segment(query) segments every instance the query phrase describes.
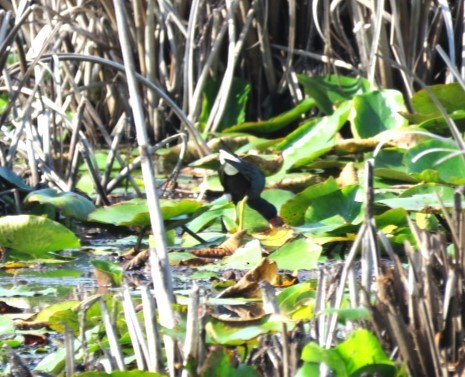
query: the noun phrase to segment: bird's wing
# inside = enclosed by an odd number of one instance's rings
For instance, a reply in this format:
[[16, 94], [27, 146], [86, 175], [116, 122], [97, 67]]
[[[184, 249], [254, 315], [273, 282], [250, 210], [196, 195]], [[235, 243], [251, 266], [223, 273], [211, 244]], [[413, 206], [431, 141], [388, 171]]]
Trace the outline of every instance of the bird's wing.
[[240, 166], [235, 166], [240, 172], [246, 180], [250, 182], [250, 188], [248, 194], [249, 197], [256, 197], [260, 196], [265, 186], [265, 178], [264, 174], [257, 166], [246, 161], [242, 160]]

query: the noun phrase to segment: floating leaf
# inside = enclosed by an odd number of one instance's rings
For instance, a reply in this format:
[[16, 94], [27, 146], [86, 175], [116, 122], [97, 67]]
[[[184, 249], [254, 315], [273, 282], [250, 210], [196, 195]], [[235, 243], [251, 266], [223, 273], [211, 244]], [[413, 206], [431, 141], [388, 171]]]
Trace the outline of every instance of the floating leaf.
[[355, 95], [367, 92], [369, 90], [370, 84], [368, 80], [360, 77], [356, 78], [339, 75], [331, 75], [319, 77], [311, 77], [301, 74], [296, 76], [303, 86], [306, 94], [315, 99], [318, 107], [324, 114], [332, 114], [337, 103], [352, 99]]
[[310, 186], [303, 191], [287, 201], [281, 208], [280, 214], [286, 224], [293, 226], [298, 226], [304, 224], [305, 220], [305, 213], [312, 202], [314, 200], [320, 197], [339, 190], [339, 187], [333, 178], [329, 178], [327, 181]]
[[[440, 181], [457, 184], [465, 184], [465, 162], [462, 154], [457, 154], [458, 149], [449, 142], [435, 139], [431, 139], [420, 143], [408, 150], [404, 157], [403, 162], [407, 167], [410, 174], [414, 175], [418, 179], [425, 181], [436, 182]], [[437, 162], [445, 157], [454, 156], [446, 159], [439, 163]]]
[[222, 376], [226, 377], [227, 376], [234, 377], [232, 376], [251, 377], [260, 377], [260, 374], [252, 367], [248, 365], [242, 364], [237, 365], [236, 355], [233, 350], [222, 347], [212, 347], [209, 352], [201, 370], [200, 375], [205, 377]]
[[255, 122], [245, 122], [226, 129], [222, 132], [243, 132], [258, 135], [272, 133], [281, 130], [289, 124], [297, 120], [305, 113], [315, 106], [315, 100], [307, 98], [290, 110], [268, 120]]
[[[248, 82], [240, 78], [235, 77], [232, 82], [224, 113], [219, 124], [218, 131], [234, 125], [243, 123], [245, 119], [245, 110], [251, 86]], [[214, 103], [218, 94], [220, 86], [220, 82], [216, 80], [209, 80], [205, 87], [202, 105], [202, 110], [198, 120], [202, 126], [202, 130], [208, 121]]]
[[352, 125], [352, 131], [354, 135], [360, 138], [366, 138], [374, 136], [386, 130], [407, 126], [408, 121], [399, 114], [400, 111], [405, 111], [405, 107], [402, 93], [395, 90], [378, 90], [355, 96], [353, 100]]
[[[90, 213], [88, 217], [88, 221], [95, 221], [103, 223], [112, 224], [118, 226], [137, 226], [143, 228], [150, 225], [150, 218], [146, 200], [137, 198], [128, 201], [115, 204], [110, 206], [99, 208]], [[162, 215], [164, 220], [173, 219], [183, 215], [188, 215], [193, 213], [201, 207], [202, 203], [193, 200], [183, 199], [180, 200], [162, 199], [160, 203]]]
[[95, 267], [94, 272], [99, 286], [120, 286], [122, 282], [123, 278], [123, 268], [119, 265], [115, 263], [109, 261], [101, 260], [93, 260], [89, 262]]
[[43, 204], [50, 204], [61, 210], [64, 216], [81, 220], [86, 220], [89, 213], [96, 209], [92, 201], [83, 196], [73, 192], [59, 192], [52, 188], [47, 188], [45, 189], [37, 190], [29, 193], [23, 202], [27, 204], [37, 202]]
[[316, 118], [306, 122], [285, 138], [277, 147], [283, 153], [284, 161], [283, 171], [285, 171], [294, 166], [302, 166], [312, 161], [332, 148], [336, 143], [336, 134], [347, 121], [352, 103], [346, 101], [337, 108], [332, 115], [326, 116], [322, 118]]
[[32, 190], [32, 187], [31, 187], [25, 183], [23, 179], [17, 175], [14, 171], [6, 167], [1, 166], [3, 167], [0, 167], [0, 182], [7, 188], [16, 188], [20, 189], [24, 191], [28, 191]]
[[16, 216], [7, 216], [0, 218], [0, 245], [7, 248], [37, 257], [44, 257], [50, 252], [80, 246], [80, 242], [73, 232], [62, 225], [49, 219], [37, 216], [29, 215], [18, 215]]
[[431, 98], [430, 91], [436, 97], [445, 109], [448, 114], [451, 114], [458, 111], [465, 110], [465, 97], [463, 88], [457, 83], [452, 83], [448, 84], [440, 84], [427, 87], [428, 90], [422, 89], [415, 93], [412, 97], [412, 106], [417, 116], [422, 116], [423, 120], [434, 118], [439, 116], [442, 117], [441, 113]]
[[390, 377], [395, 375], [396, 369], [394, 364], [385, 353], [376, 337], [367, 330], [360, 329], [353, 332], [348, 339], [331, 349], [325, 349], [314, 343], [310, 343], [305, 346], [302, 352], [302, 359], [307, 363], [319, 365], [324, 362], [337, 376], [357, 376], [365, 374], [372, 375], [375, 373], [381, 376]]
[[292, 241], [286, 244], [274, 252], [269, 257], [269, 259], [275, 261], [280, 269], [293, 270], [306, 269], [310, 270], [316, 268], [322, 251], [322, 247], [311, 240], [307, 238], [301, 238]]
[[305, 215], [305, 222], [308, 223], [339, 224], [358, 224], [362, 219], [363, 215], [361, 198], [358, 197], [360, 189], [357, 185], [343, 187], [337, 191], [332, 192], [312, 202]]
[[286, 288], [279, 293], [277, 297], [282, 314], [289, 316], [294, 320], [309, 320], [313, 318], [316, 294], [316, 285], [309, 282], [303, 282], [305, 283], [296, 284]]

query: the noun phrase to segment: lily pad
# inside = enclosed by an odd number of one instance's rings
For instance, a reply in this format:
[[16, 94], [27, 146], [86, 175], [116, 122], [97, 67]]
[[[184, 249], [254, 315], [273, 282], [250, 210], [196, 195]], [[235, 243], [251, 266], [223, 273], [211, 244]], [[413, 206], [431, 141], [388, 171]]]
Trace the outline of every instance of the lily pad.
[[336, 134], [347, 121], [351, 107], [351, 103], [347, 101], [339, 105], [339, 106], [332, 114], [321, 118], [315, 118], [303, 124], [285, 138], [277, 147], [282, 153], [284, 158], [283, 171], [287, 171], [293, 166], [297, 167], [306, 165], [332, 148], [336, 143]]
[[30, 193], [24, 200], [25, 204], [37, 202], [43, 204], [50, 204], [62, 211], [63, 215], [70, 218], [74, 218], [80, 220], [86, 220], [89, 213], [96, 209], [92, 201], [83, 196], [73, 192], [59, 192], [52, 188], [47, 188], [45, 189], [37, 190]]
[[[457, 184], [465, 184], [465, 162], [463, 156], [460, 154], [457, 155], [458, 150], [455, 146], [448, 142], [435, 139], [431, 139], [420, 143], [408, 150], [404, 157], [403, 161], [411, 175], [418, 179], [429, 182], [445, 182]], [[447, 159], [454, 153], [457, 154], [453, 157]], [[438, 163], [443, 158], [447, 158], [444, 160]]]
[[318, 107], [324, 114], [332, 114], [334, 110], [335, 104], [352, 99], [355, 95], [367, 92], [369, 90], [370, 84], [368, 80], [364, 78], [356, 78], [339, 75], [330, 75], [318, 77], [311, 77], [301, 74], [297, 76], [299, 83], [303, 85], [306, 94], [315, 99]]
[[17, 188], [24, 191], [31, 191], [33, 187], [31, 187], [25, 183], [23, 179], [17, 175], [14, 171], [6, 167], [0, 167], [0, 181], [5, 187], [10, 188]]
[[9, 249], [30, 255], [34, 257], [44, 257], [50, 252], [69, 248], [80, 247], [80, 242], [74, 233], [59, 223], [43, 217], [30, 215], [13, 215], [0, 218], [0, 245]]
[[[129, 201], [123, 202], [110, 206], [99, 208], [89, 214], [88, 220], [120, 226], [135, 226], [143, 228], [150, 225], [150, 218], [146, 200], [137, 198]], [[161, 199], [160, 203], [162, 215], [164, 220], [178, 218], [179, 216], [192, 214], [202, 206], [201, 202], [185, 199], [177, 200]]]
[[352, 131], [354, 135], [360, 138], [366, 138], [374, 136], [389, 129], [400, 128], [407, 125], [408, 121], [399, 114], [400, 111], [405, 111], [405, 106], [402, 94], [395, 90], [378, 90], [355, 96], [353, 100], [352, 125]]
[[256, 122], [245, 122], [226, 129], [222, 132], [243, 132], [258, 135], [272, 133], [280, 130], [289, 124], [297, 120], [305, 113], [315, 106], [315, 100], [307, 98], [290, 110], [275, 117], [268, 120]]
[[294, 240], [284, 245], [269, 256], [269, 259], [275, 261], [280, 269], [293, 270], [305, 269], [310, 270], [316, 268], [318, 264], [318, 260], [322, 251], [321, 245], [314, 243], [310, 238], [302, 238], [300, 239]]

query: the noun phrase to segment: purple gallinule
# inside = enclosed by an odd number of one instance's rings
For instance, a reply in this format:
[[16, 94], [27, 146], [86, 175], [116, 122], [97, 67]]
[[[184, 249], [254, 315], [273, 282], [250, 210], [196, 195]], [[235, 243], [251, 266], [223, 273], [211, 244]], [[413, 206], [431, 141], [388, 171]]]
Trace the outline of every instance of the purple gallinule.
[[247, 204], [262, 215], [269, 222], [271, 226], [279, 226], [283, 224], [282, 220], [278, 215], [276, 207], [260, 196], [265, 186], [265, 176], [259, 167], [247, 161], [241, 159], [233, 153], [224, 149], [219, 149], [219, 159], [220, 163], [219, 174], [220, 181], [226, 193], [230, 195], [235, 205], [247, 195]]

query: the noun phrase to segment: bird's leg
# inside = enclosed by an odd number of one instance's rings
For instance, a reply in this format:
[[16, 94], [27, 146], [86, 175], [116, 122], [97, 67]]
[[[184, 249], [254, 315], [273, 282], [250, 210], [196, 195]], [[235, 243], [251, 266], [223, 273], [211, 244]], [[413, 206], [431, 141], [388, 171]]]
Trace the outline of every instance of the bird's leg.
[[238, 231], [244, 230], [243, 229], [244, 225], [245, 207], [246, 204], [248, 199], [247, 194], [239, 203], [238, 210], [237, 208], [238, 224]]

